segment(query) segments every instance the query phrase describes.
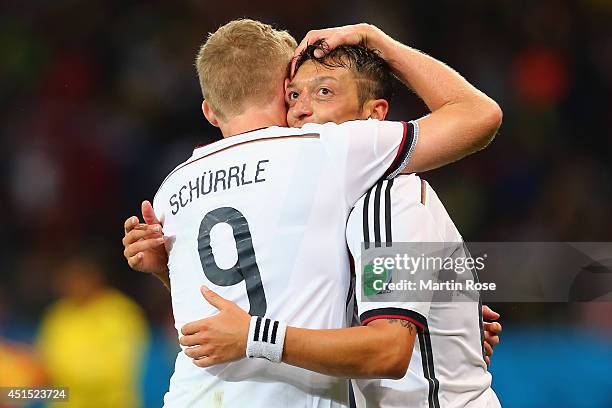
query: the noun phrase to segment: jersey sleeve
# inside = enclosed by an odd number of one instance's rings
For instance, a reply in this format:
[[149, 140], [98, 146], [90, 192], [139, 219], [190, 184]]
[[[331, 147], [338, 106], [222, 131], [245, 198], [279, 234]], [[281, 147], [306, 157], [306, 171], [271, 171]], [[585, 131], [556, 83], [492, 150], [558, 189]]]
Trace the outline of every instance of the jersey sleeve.
[[339, 125], [330, 125], [329, 132], [322, 133], [321, 138], [342, 180], [347, 201], [352, 206], [357, 200], [362, 195], [381, 178], [393, 178], [402, 171], [410, 159], [418, 138], [418, 124], [414, 122], [403, 122], [381, 121], [371, 119], [369, 120], [350, 121]]
[[[356, 286], [357, 312], [361, 324], [365, 325], [377, 319], [399, 319], [409, 321], [422, 331], [426, 328], [433, 292], [425, 290], [403, 292], [399, 298], [391, 293], [385, 293], [374, 301], [369, 300], [363, 293], [364, 268], [362, 264], [361, 243], [371, 242], [375, 245], [385, 246], [387, 242], [402, 243], [435, 243], [444, 241], [440, 231], [440, 223], [420, 200], [420, 180], [416, 175], [398, 177], [398, 179], [381, 181], [358, 202], [350, 216], [347, 228], [347, 240], [352, 255], [355, 259], [356, 267]], [[439, 271], [431, 270], [417, 271], [418, 279], [437, 281]], [[380, 191], [380, 202], [375, 199], [376, 191]], [[392, 301], [383, 301], [387, 294]], [[412, 178], [412, 180], [401, 180], [405, 178]]]

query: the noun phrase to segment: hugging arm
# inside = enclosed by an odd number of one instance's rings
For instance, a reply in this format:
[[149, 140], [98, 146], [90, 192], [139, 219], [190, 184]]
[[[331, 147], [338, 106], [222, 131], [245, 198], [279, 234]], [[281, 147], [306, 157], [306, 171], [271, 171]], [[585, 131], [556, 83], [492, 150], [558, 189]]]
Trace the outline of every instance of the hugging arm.
[[307, 45], [324, 38], [330, 50], [342, 44], [361, 44], [379, 51], [381, 55], [389, 64], [395, 75], [421, 98], [430, 110], [430, 114], [417, 120], [419, 127], [418, 141], [411, 159], [404, 172], [409, 173], [430, 170], [458, 160], [487, 146], [492, 140], [501, 124], [502, 112], [498, 104], [473, 86], [457, 72], [445, 64], [417, 50], [395, 40], [376, 27], [368, 24], [359, 24], [343, 27], [310, 31], [295, 51], [298, 56]]

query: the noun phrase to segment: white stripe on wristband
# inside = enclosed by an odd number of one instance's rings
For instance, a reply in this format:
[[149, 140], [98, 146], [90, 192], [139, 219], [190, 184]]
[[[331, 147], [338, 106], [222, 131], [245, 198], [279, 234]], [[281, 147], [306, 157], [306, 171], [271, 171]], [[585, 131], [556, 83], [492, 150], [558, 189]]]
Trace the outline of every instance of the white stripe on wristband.
[[272, 320], [268, 318], [256, 316], [252, 316], [250, 322], [247, 342], [246, 355], [249, 358], [264, 358], [272, 362], [280, 363], [282, 360], [282, 356], [287, 325], [284, 322]]

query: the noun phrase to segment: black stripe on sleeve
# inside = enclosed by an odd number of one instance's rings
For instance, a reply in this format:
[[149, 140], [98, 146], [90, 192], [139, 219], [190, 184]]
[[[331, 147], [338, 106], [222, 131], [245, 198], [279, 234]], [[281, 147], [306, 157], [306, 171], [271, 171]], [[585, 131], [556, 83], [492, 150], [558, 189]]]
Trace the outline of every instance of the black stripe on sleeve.
[[369, 222], [368, 215], [369, 201], [371, 192], [371, 188], [366, 194], [365, 198], [364, 198], [362, 223], [363, 225], [363, 237], [364, 241], [365, 249], [369, 249], [370, 238], [369, 237]]
[[429, 369], [427, 357], [427, 352], [423, 335], [419, 331], [418, 338], [420, 353], [423, 375], [426, 380], [428, 384], [428, 394], [427, 398], [428, 402], [428, 408], [434, 408], [432, 394], [433, 389], [432, 384], [429, 378]]
[[390, 179], [387, 183], [385, 191], [385, 219], [386, 241], [386, 246], [388, 247], [392, 245], [392, 233], [391, 210], [391, 189], [394, 180]]
[[362, 325], [366, 325], [370, 322], [377, 319], [402, 319], [410, 321], [417, 327], [417, 331], [423, 331], [427, 326], [427, 321], [425, 317], [416, 311], [400, 308], [389, 307], [387, 308], [379, 308], [366, 311], [360, 315], [360, 320]]
[[429, 408], [440, 408], [438, 393], [439, 389], [439, 381], [435, 377], [435, 372], [433, 360], [433, 355], [430, 334], [427, 326], [423, 332], [419, 332], [418, 336], [421, 353], [421, 358], [423, 370], [423, 374], [429, 385], [428, 398]]
[[261, 317], [258, 317], [256, 321], [255, 329], [254, 332], [254, 336], [253, 340], [256, 341], [260, 340], [259, 339], [259, 334], [261, 323]]
[[399, 147], [396, 157], [391, 165], [384, 175], [384, 178], [387, 178], [395, 172], [404, 164], [406, 159], [410, 153], [413, 147], [414, 139], [414, 126], [412, 122], [402, 122], [404, 126], [404, 132], [403, 139]]
[[271, 320], [266, 318], [265, 321], [263, 333], [262, 341], [267, 342], [268, 340], [268, 334], [270, 323]]
[[382, 186], [383, 181], [379, 181], [376, 185], [375, 189], [374, 204], [374, 212], [373, 216], [374, 220], [374, 231], [375, 247], [382, 247], [381, 241], [380, 222], [381, 215], [380, 206], [380, 202]]
[[277, 343], [276, 342], [276, 337], [279, 324], [279, 322], [278, 321], [274, 321], [273, 327], [272, 330], [270, 343], [273, 344]]

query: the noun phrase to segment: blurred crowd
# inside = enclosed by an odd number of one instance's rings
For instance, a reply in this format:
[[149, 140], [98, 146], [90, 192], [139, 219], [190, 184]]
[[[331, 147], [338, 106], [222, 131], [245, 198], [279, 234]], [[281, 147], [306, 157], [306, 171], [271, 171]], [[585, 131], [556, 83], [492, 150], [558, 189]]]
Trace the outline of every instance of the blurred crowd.
[[[138, 214], [142, 199], [151, 199], [166, 173], [189, 156], [193, 146], [218, 140], [220, 134], [206, 122], [200, 110], [201, 96], [193, 62], [196, 51], [208, 33], [234, 17], [251, 17], [288, 29], [299, 41], [309, 29], [361, 22], [373, 23], [395, 38], [445, 61], [503, 106], [504, 123], [496, 140], [484, 151], [465, 160], [423, 175], [435, 188], [467, 241], [612, 241], [612, 134], [608, 120], [612, 114], [612, 2], [605, 0], [517, 2], [506, 0], [487, 2], [483, 0], [426, 2], [356, 0], [348, 3], [312, 0], [302, 5], [275, 0], [259, 4], [245, 0], [224, 3], [200, 1], [171, 2], [61, 1], [8, 2], [0, 7], [1, 83], [0, 147], [7, 155], [0, 165], [0, 209], [4, 215], [0, 263], [0, 373], [12, 372], [17, 383], [61, 383], [57, 373], [71, 372], [68, 366], [56, 371], [59, 357], [72, 355], [80, 361], [92, 361], [92, 347], [74, 347], [51, 333], [70, 327], [75, 331], [63, 335], [85, 341], [96, 334], [114, 345], [116, 359], [126, 366], [107, 368], [125, 373], [124, 388], [141, 387], [133, 379], [164, 388], [177, 347], [168, 293], [155, 279], [129, 270], [122, 256], [123, 219]], [[572, 320], [574, 327], [589, 323], [605, 330], [612, 337], [612, 314], [608, 305], [498, 305], [507, 325]], [[390, 119], [413, 119], [427, 112], [419, 98], [397, 85]], [[94, 318], [97, 328], [107, 319], [110, 329], [99, 333], [85, 323], [101, 304], [110, 312]], [[70, 349], [48, 354], [60, 344]], [[75, 367], [74, 377], [88, 382]], [[141, 368], [142, 356], [152, 355]]]

